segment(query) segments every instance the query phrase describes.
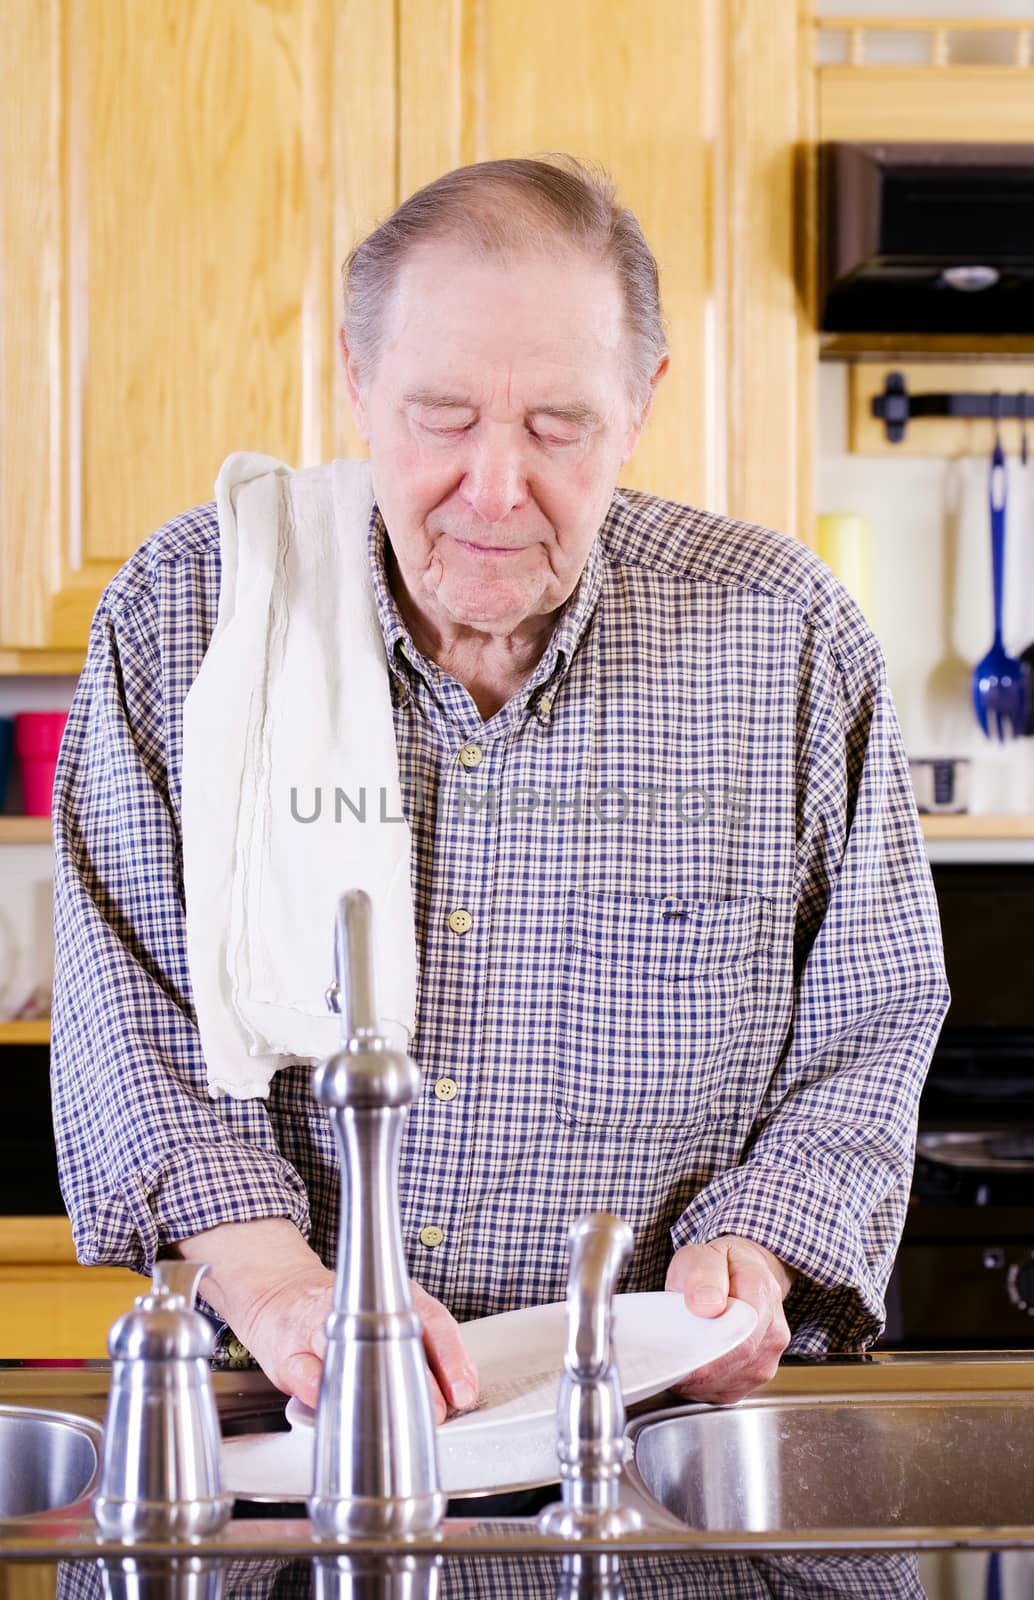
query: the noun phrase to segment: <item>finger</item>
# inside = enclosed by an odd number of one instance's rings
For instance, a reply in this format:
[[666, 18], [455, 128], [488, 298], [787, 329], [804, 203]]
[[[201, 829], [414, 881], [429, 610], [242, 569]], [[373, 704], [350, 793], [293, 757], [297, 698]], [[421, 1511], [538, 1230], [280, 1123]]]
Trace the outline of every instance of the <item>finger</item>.
[[277, 1379], [277, 1385], [311, 1408], [316, 1409], [322, 1372], [322, 1362], [312, 1352], [297, 1352], [285, 1357]]
[[439, 1425], [445, 1422], [448, 1415], [448, 1406], [440, 1387], [429, 1366], [426, 1370], [435, 1424]]
[[790, 1340], [790, 1332], [780, 1304], [770, 1318], [762, 1319], [749, 1339], [732, 1351], [701, 1368], [673, 1387], [682, 1398], [706, 1401], [713, 1404], [729, 1404], [743, 1398], [772, 1379], [778, 1369], [780, 1358]]
[[678, 1251], [670, 1266], [666, 1283], [666, 1289], [680, 1291], [689, 1310], [695, 1314], [706, 1317], [716, 1317], [726, 1309], [729, 1292], [729, 1274], [726, 1253], [705, 1245], [684, 1247]]
[[764, 1258], [749, 1246], [731, 1245], [726, 1255], [730, 1294], [754, 1307], [761, 1316], [764, 1312], [772, 1316], [783, 1303], [780, 1286]]
[[476, 1405], [478, 1397], [478, 1373], [464, 1346], [459, 1325], [443, 1305], [414, 1283], [414, 1305], [422, 1321], [424, 1347], [430, 1369], [449, 1405], [458, 1410], [469, 1410]]
[[745, 1370], [721, 1383], [705, 1382], [701, 1373], [675, 1387], [675, 1392], [685, 1399], [695, 1402], [713, 1405], [732, 1405], [759, 1391], [774, 1375], [774, 1370], [763, 1369]]
[[311, 1342], [312, 1351], [321, 1363], [325, 1359], [327, 1346], [326, 1320], [322, 1319], [312, 1331]]
[[450, 1406], [457, 1410], [471, 1410], [478, 1402], [478, 1374], [463, 1344], [458, 1325], [444, 1306], [431, 1300], [431, 1309], [423, 1314], [423, 1341], [429, 1367], [442, 1393]]

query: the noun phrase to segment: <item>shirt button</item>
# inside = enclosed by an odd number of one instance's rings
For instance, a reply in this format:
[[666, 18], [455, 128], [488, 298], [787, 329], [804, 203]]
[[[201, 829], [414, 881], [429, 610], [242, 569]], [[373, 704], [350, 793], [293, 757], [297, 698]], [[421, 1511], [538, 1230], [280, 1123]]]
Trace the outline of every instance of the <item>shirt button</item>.
[[473, 925], [472, 915], [465, 909], [459, 908], [450, 913], [447, 920], [448, 927], [455, 935], [462, 935], [467, 933]]
[[460, 749], [458, 757], [460, 764], [466, 768], [471, 769], [477, 767], [483, 759], [483, 752], [480, 746], [474, 743], [468, 743]]
[[420, 1242], [427, 1248], [435, 1248], [443, 1242], [445, 1236], [442, 1229], [434, 1225], [427, 1225], [420, 1229], [418, 1237]]
[[437, 1080], [434, 1085], [435, 1096], [441, 1101], [448, 1102], [455, 1099], [459, 1092], [459, 1084], [450, 1077], [446, 1076]]

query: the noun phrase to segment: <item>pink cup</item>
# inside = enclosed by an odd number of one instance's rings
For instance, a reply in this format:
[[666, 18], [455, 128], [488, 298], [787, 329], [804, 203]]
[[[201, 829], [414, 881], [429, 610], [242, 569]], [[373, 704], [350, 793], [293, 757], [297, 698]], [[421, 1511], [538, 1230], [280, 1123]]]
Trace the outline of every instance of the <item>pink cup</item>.
[[51, 814], [51, 800], [58, 752], [68, 715], [67, 711], [17, 713], [15, 717], [14, 744], [19, 763], [22, 783], [23, 811], [24, 815], [43, 816]]

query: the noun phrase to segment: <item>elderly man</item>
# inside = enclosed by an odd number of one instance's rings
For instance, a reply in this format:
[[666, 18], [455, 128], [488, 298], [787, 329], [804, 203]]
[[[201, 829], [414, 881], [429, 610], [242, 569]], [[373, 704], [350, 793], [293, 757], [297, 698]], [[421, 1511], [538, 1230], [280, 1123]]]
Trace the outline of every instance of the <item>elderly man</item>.
[[[790, 537], [616, 486], [667, 366], [654, 262], [636, 222], [605, 184], [570, 162], [498, 161], [456, 171], [423, 189], [351, 254], [341, 344], [354, 416], [370, 457], [374, 495], [368, 549], [412, 853], [420, 979], [416, 1053], [423, 1080], [403, 1149], [403, 1229], [439, 1414], [475, 1403], [478, 1377], [463, 1348], [461, 1320], [562, 1295], [569, 1219], [602, 1207], [629, 1220], [637, 1245], [622, 1288], [681, 1290], [693, 1311], [715, 1316], [735, 1294], [758, 1309], [754, 1337], [686, 1381], [689, 1396], [731, 1402], [771, 1377], [783, 1350], [862, 1349], [878, 1335], [910, 1178], [918, 1094], [947, 1000], [934, 901], [880, 648], [856, 607], [818, 560]], [[146, 540], [103, 593], [65, 738], [55, 793], [57, 940], [53, 1065], [55, 1120], [64, 1191], [82, 1260], [146, 1266], [162, 1250], [210, 1262], [206, 1298], [281, 1388], [314, 1403], [331, 1289], [337, 1195], [334, 1149], [302, 1061], [285, 1065], [265, 1098], [208, 1100], [184, 940], [180, 799], [182, 704], [213, 634], [220, 577], [215, 508], [184, 513]], [[451, 803], [461, 788], [534, 797], [481, 813], [475, 850]]]

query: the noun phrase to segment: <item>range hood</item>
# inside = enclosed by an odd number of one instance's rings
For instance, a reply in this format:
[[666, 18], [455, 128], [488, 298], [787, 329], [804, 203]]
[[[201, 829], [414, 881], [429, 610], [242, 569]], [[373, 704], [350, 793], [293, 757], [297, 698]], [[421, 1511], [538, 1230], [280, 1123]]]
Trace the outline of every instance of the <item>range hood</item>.
[[820, 145], [821, 241], [821, 328], [836, 332], [1034, 334], [1034, 144], [876, 143], [833, 142]]

